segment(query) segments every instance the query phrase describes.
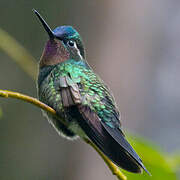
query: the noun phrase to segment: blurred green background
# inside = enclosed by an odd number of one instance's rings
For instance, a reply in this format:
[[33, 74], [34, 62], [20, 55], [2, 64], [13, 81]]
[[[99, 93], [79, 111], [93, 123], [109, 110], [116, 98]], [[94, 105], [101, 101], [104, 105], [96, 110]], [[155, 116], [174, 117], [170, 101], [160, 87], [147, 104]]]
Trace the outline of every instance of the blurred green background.
[[[122, 123], [125, 129], [132, 133], [138, 134], [150, 140], [159, 146], [159, 151], [148, 150], [145, 144], [132, 139], [132, 143], [137, 150], [141, 157], [145, 159], [145, 163], [149, 171], [160, 175], [151, 178], [144, 175], [135, 175], [128, 178], [131, 179], [170, 179], [177, 178], [173, 173], [177, 167], [173, 169], [174, 164], [173, 162], [179, 158], [170, 158], [175, 152], [179, 153], [180, 145], [180, 86], [179, 82], [180, 72], [180, 37], [180, 2], [163, 0], [155, 1], [143, 1], [107, 0], [100, 1], [90, 0], [74, 0], [34, 1], [16, 0], [10, 1], [0, 0], [0, 27], [12, 36], [27, 49], [38, 62], [40, 56], [47, 38], [46, 34], [34, 15], [31, 10], [34, 8], [38, 10], [52, 28], [61, 25], [72, 25], [79, 31], [82, 36], [86, 46], [88, 62], [93, 68], [111, 88], [122, 113]], [[3, 112], [0, 122], [0, 180], [33, 180], [47, 180], [51, 179], [56, 180], [82, 180], [101, 179], [105, 180], [116, 179], [111, 173], [104, 163], [94, 150], [80, 140], [76, 141], [68, 141], [58, 136], [57, 134], [42, 115], [40, 109], [26, 103], [11, 99], [0, 99], [0, 108]], [[0, 89], [6, 89], [21, 92], [36, 97], [36, 84], [9, 56], [0, 49], [0, 80], [1, 84]], [[166, 158], [167, 162], [161, 161], [159, 152], [163, 153], [163, 158]], [[157, 166], [161, 165], [165, 168], [161, 171]]]

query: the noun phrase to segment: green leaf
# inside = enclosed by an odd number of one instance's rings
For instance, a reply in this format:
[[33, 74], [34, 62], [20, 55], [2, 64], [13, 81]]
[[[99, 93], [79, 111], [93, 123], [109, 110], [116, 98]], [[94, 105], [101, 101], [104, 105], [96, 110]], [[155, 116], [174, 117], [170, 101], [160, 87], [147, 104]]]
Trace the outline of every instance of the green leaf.
[[128, 137], [130, 138], [127, 138], [131, 144], [140, 156], [143, 161], [144, 164], [148, 170], [152, 175], [153, 176], [149, 176], [146, 172], [143, 172], [143, 174], [135, 174], [127, 172], [128, 171], [123, 171], [125, 175], [126, 175], [128, 180], [173, 180], [177, 180], [177, 176], [175, 172], [175, 168], [173, 168], [172, 163], [169, 163], [168, 158], [169, 160], [168, 155], [167, 155], [162, 152], [152, 143], [147, 141], [142, 138], [131, 136]]
[[176, 170], [178, 174], [179, 173], [180, 175], [180, 152], [178, 152], [174, 153], [171, 157], [170, 155], [167, 159], [172, 168]]

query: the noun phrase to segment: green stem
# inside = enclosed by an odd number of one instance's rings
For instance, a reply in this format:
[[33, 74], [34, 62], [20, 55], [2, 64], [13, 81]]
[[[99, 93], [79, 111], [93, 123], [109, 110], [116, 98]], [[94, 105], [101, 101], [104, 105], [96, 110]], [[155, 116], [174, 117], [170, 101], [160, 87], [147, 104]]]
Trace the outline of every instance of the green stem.
[[97, 146], [88, 139], [86, 138], [84, 138], [84, 141], [96, 150], [101, 157], [109, 168], [113, 174], [114, 175], [116, 175], [119, 180], [127, 180], [127, 178], [114, 163], [106, 156], [102, 153], [103, 152], [99, 150]]
[[37, 64], [35, 59], [29, 54], [27, 50], [23, 47], [12, 37], [6, 32], [1, 29], [0, 30], [0, 49], [1, 49], [10, 56], [15, 63], [19, 65], [24, 72], [25, 72], [34, 80], [36, 79], [37, 69]]
[[[54, 116], [56, 116], [56, 111], [47, 105], [41, 102], [37, 99], [23, 94], [6, 90], [1, 90], [0, 88], [0, 97], [9, 98], [13, 98], [21, 100], [32, 104], [36, 106], [53, 115]], [[114, 175], [116, 175], [119, 180], [124, 180], [128, 179], [126, 177], [115, 164], [102, 153], [89, 139], [85, 138], [82, 139], [88, 144], [95, 149], [102, 158]], [[66, 122], [62, 121], [63, 124], [66, 124], [64, 123]]]

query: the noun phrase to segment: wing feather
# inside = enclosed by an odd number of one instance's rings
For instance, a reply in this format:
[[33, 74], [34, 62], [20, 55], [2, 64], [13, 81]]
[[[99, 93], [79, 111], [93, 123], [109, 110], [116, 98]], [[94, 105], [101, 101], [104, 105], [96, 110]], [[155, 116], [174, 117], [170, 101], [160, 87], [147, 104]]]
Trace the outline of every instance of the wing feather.
[[[120, 144], [112, 137], [110, 133], [106, 130], [102, 124], [102, 122], [99, 118], [89, 107], [80, 105], [79, 104], [78, 109], [83, 118], [79, 118], [78, 120], [81, 127], [86, 133], [87, 135], [98, 148], [108, 157], [117, 165], [129, 171], [139, 173], [141, 172], [141, 161], [136, 161], [134, 157], [131, 156], [125, 148], [121, 146], [122, 143]], [[119, 131], [119, 136], [124, 143], [128, 143], [125, 139], [123, 134]], [[129, 144], [128, 148], [132, 148]]]
[[[120, 127], [119, 114], [115, 104], [113, 102], [113, 98], [110, 94], [107, 88], [103, 87], [103, 96], [100, 97], [95, 87], [92, 87], [92, 90], [96, 93], [92, 93], [92, 95], [86, 94], [82, 94], [85, 90], [81, 88], [83, 88], [82, 84], [78, 84], [73, 81], [69, 76], [64, 76], [66, 77], [61, 77], [60, 83], [61, 87], [61, 94], [64, 107], [69, 108], [68, 114], [69, 113], [71, 114], [72, 118], [76, 118], [79, 125], [86, 134], [95, 145], [108, 157], [117, 165], [131, 172], [140, 173], [142, 168], [148, 172], [144, 166], [140, 158], [127, 141]], [[94, 102], [98, 100], [99, 105], [100, 103], [104, 108], [99, 113], [95, 111]], [[87, 106], [87, 102], [89, 103]]]

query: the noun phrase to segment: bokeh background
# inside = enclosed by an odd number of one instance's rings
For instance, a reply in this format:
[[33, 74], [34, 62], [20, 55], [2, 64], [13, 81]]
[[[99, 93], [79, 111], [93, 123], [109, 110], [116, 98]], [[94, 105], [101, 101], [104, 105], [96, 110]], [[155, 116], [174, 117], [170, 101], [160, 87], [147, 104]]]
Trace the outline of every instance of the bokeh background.
[[[179, 150], [180, 146], [180, 85], [179, 81], [180, 73], [180, 1], [159, 0], [147, 1], [105, 0], [101, 1], [91, 0], [69, 0], [39, 1], [33, 0], [29, 1], [21, 0], [0, 0], [0, 27], [9, 33], [23, 45], [34, 56], [38, 63], [39, 58], [48, 37], [32, 12], [32, 8], [36, 8], [42, 15], [52, 28], [61, 25], [72, 25], [79, 31], [82, 36], [86, 46], [88, 62], [93, 68], [111, 88], [113, 92], [122, 115], [122, 123], [125, 129], [131, 132], [136, 133], [149, 139], [158, 144], [161, 150], [167, 152], [174, 152]], [[57, 134], [42, 115], [40, 109], [26, 103], [10, 99], [0, 99], [0, 106], [3, 112], [3, 116], [0, 120], [0, 180], [14, 180], [18, 179], [33, 180], [58, 179], [67, 180], [116, 179], [105, 165], [101, 159], [93, 149], [80, 140], [76, 141], [68, 141], [58, 136]], [[36, 85], [29, 76], [25, 73], [0, 49], [0, 88], [21, 92], [36, 97]]]

